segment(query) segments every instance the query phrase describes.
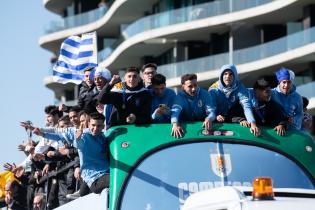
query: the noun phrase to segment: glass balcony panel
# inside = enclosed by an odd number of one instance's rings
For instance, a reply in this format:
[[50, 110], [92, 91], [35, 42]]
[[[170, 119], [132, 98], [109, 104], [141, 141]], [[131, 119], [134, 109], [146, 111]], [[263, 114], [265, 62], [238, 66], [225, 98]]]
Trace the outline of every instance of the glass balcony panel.
[[104, 6], [101, 7], [94, 10], [73, 16], [71, 16], [64, 18], [60, 21], [51, 21], [49, 25], [45, 30], [46, 35], [47, 34], [75, 27], [91, 23], [96, 21], [102, 17], [108, 11], [108, 7]]
[[[238, 50], [233, 52], [233, 60], [236, 65], [248, 63], [261, 60], [266, 58], [284, 53], [289, 51], [315, 42], [315, 27], [299, 32], [295, 33], [279, 39], [266, 43], [260, 45]], [[168, 79], [171, 78], [179, 77], [184, 74], [189, 73], [199, 73], [218, 69], [224, 64], [229, 63], [229, 52], [220, 54], [204, 57], [181, 62], [159, 66], [158, 72], [165, 75]]]
[[[177, 24], [184, 23], [188, 21], [199, 20], [206, 18], [229, 13], [230, 12], [238, 11], [265, 4], [270, 2], [273, 0], [223, 0], [215, 1], [196, 5], [168, 11], [144, 17], [130, 24], [126, 29], [122, 31], [122, 36], [127, 39], [140, 33], [146, 31]], [[116, 47], [112, 46], [112, 52]], [[231, 5], [236, 8], [230, 9]]]

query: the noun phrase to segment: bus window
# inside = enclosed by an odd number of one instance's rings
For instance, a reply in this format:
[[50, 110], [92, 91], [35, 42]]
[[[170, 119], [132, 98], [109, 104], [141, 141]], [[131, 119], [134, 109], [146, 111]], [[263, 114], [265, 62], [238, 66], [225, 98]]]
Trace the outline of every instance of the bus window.
[[243, 186], [250, 186], [253, 179], [258, 176], [266, 176], [271, 177], [275, 188], [292, 188], [315, 189], [309, 178], [297, 164], [282, 154], [267, 149], [252, 145], [211, 142], [194, 142], [187, 144], [182, 144], [165, 148], [154, 153], [145, 158], [131, 173], [123, 188], [125, 189], [120, 201], [120, 209], [124, 210], [133, 209], [180, 209], [189, 195], [195, 192], [224, 185]]

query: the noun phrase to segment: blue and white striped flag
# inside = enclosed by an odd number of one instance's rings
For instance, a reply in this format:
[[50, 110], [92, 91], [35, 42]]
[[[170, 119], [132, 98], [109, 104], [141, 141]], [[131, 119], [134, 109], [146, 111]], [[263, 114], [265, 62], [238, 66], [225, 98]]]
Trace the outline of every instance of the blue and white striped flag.
[[80, 84], [82, 82], [84, 74], [83, 71], [88, 67], [93, 67], [97, 66], [97, 54], [96, 35], [96, 32], [82, 34], [81, 38], [80, 36], [72, 36], [68, 38], [62, 43], [58, 60], [53, 68], [53, 81], [64, 84], [71, 82], [76, 84]]

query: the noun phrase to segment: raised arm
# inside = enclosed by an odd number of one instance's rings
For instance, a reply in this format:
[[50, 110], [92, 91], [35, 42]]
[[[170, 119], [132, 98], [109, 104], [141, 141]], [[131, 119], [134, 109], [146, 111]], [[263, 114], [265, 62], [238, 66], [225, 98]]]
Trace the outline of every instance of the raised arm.
[[114, 97], [112, 97], [111, 90], [114, 86], [116, 84], [120, 82], [121, 80], [119, 76], [120, 75], [113, 75], [113, 76], [110, 82], [106, 84], [100, 92], [97, 97], [97, 101], [102, 104], [114, 104]]

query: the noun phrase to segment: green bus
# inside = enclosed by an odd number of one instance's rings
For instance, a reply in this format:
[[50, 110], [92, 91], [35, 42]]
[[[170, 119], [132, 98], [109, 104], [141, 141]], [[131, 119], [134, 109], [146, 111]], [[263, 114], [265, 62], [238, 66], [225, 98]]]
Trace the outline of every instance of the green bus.
[[[171, 131], [171, 124], [153, 124], [140, 126], [128, 125], [112, 127], [105, 133], [110, 141], [110, 188], [98, 198], [92, 198], [93, 194], [88, 198], [83, 197], [57, 209], [85, 209], [89, 207], [96, 209], [123, 210], [181, 210], [187, 198], [196, 193], [225, 186], [234, 186], [252, 189], [252, 182], [255, 177], [272, 177], [274, 189], [282, 189], [281, 193], [287, 189], [292, 193], [296, 191], [301, 193], [298, 197], [315, 197], [315, 146], [312, 137], [305, 132], [287, 131], [286, 136], [278, 136], [272, 128], [261, 128], [261, 135], [257, 137], [250, 133], [249, 129], [236, 124], [213, 124], [213, 132], [207, 133], [202, 128], [202, 122], [182, 123], [185, 133], [182, 138], [177, 139], [170, 135]], [[96, 207], [97, 202], [102, 204]]]
[[286, 136], [278, 136], [274, 130], [269, 128], [261, 128], [261, 135], [257, 137], [250, 133], [249, 129], [236, 124], [215, 124], [212, 131], [209, 135], [203, 131], [201, 122], [183, 124], [185, 134], [181, 139], [176, 139], [170, 135], [171, 131], [171, 124], [154, 124], [143, 126], [121, 126], [110, 129], [107, 134], [110, 140], [111, 159], [109, 205], [109, 210], [158, 209], [164, 210], [171, 209], [180, 209], [189, 195], [201, 191], [222, 186], [244, 186], [251, 187], [253, 179], [258, 176], [272, 177], [275, 188], [288, 188], [314, 190], [315, 178], [315, 158], [314, 143], [312, 137], [302, 132], [287, 131]]

